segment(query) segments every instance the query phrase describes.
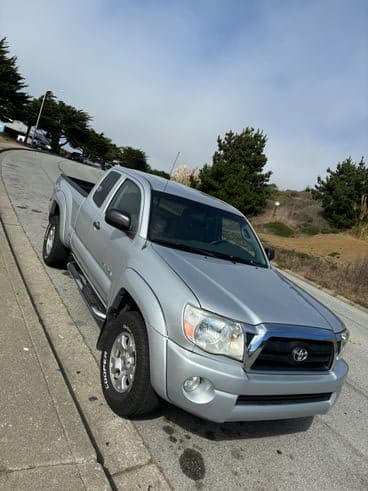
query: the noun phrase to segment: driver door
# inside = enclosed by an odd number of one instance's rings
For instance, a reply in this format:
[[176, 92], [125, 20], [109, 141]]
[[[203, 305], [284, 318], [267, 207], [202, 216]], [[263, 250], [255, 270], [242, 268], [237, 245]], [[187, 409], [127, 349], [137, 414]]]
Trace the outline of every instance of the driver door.
[[[122, 272], [126, 266], [130, 256], [134, 251], [134, 240], [137, 233], [140, 221], [142, 198], [141, 190], [135, 182], [130, 178], [126, 178], [122, 185], [118, 189], [101, 217], [100, 222], [101, 227], [94, 239], [100, 242], [99, 249], [101, 252], [101, 263], [103, 275], [100, 287], [101, 294], [105, 302], [108, 303], [111, 290], [112, 283], [119, 280]], [[130, 215], [131, 225], [128, 232], [121, 231], [110, 225], [105, 221], [104, 217], [111, 208]]]

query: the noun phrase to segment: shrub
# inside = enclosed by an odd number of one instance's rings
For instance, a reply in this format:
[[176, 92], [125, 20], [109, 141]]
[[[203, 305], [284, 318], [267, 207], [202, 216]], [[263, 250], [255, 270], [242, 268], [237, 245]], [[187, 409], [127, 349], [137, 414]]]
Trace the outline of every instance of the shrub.
[[272, 222], [264, 224], [264, 228], [268, 231], [276, 235], [278, 235], [284, 237], [290, 237], [294, 236], [294, 230], [285, 224], [281, 222], [275, 221], [277, 222]]
[[368, 225], [368, 208], [367, 204], [368, 188], [368, 168], [363, 159], [358, 163], [354, 163], [350, 157], [338, 164], [336, 170], [327, 169], [328, 176], [324, 180], [319, 177], [312, 193], [313, 198], [321, 201], [325, 218], [334, 226], [340, 229], [350, 228], [356, 225]]
[[303, 234], [310, 235], [316, 235], [320, 233], [320, 231], [319, 227], [316, 226], [311, 224], [305, 223], [299, 227], [299, 229]]

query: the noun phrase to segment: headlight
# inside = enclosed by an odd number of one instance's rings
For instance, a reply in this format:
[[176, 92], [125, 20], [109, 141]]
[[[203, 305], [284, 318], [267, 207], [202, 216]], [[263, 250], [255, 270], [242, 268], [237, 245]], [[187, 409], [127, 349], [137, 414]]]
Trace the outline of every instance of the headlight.
[[188, 339], [204, 350], [210, 353], [227, 356], [239, 360], [243, 360], [244, 346], [244, 337], [242, 324], [192, 306], [188, 304], [185, 308], [184, 313], [183, 326], [184, 332]]
[[349, 330], [345, 327], [346, 328], [342, 331], [336, 334], [338, 342], [342, 343], [341, 344], [341, 347], [339, 351], [338, 356], [341, 356], [342, 352], [343, 354], [344, 349], [348, 342], [350, 335]]

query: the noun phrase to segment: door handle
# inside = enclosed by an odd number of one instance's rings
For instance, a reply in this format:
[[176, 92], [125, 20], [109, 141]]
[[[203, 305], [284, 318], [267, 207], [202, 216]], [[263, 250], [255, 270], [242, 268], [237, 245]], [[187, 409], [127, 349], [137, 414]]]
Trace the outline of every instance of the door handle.
[[100, 223], [99, 221], [95, 221], [93, 222], [93, 226], [96, 230], [100, 230], [101, 226], [100, 227]]

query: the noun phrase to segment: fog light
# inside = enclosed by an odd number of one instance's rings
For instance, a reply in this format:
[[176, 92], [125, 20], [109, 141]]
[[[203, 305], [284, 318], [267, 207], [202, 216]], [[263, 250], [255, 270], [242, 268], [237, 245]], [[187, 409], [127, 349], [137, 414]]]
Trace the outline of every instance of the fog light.
[[183, 384], [183, 389], [184, 387], [185, 392], [191, 392], [198, 388], [201, 382], [201, 378], [198, 376], [194, 376], [185, 380]]

